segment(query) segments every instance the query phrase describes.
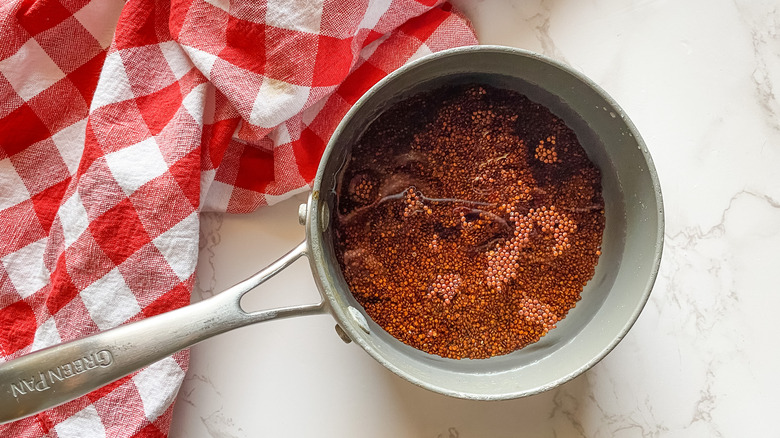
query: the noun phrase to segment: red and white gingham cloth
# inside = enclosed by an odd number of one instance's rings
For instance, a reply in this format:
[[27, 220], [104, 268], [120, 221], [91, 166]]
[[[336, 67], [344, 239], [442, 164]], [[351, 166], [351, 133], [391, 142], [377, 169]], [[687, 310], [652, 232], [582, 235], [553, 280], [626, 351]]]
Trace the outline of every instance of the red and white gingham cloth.
[[[159, 0], [16, 0], [0, 5], [0, 361], [6, 361], [38, 349], [189, 304], [197, 256], [199, 211], [248, 212], [306, 188], [314, 176], [324, 145], [342, 116], [363, 92], [383, 76], [409, 60], [444, 48], [477, 43], [469, 23], [444, 2], [433, 0]], [[168, 433], [173, 401], [187, 367], [188, 353], [184, 351], [75, 401], [0, 428], [1, 437], [161, 437]]]

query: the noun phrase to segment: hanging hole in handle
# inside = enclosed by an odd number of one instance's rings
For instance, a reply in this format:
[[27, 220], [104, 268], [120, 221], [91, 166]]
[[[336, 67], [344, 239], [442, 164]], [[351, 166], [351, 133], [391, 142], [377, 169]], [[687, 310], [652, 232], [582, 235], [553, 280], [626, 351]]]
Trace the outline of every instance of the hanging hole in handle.
[[247, 313], [251, 313], [271, 309], [302, 305], [309, 305], [322, 302], [322, 298], [319, 294], [310, 269], [305, 257], [300, 258], [255, 288], [244, 294], [239, 301], [240, 308]]

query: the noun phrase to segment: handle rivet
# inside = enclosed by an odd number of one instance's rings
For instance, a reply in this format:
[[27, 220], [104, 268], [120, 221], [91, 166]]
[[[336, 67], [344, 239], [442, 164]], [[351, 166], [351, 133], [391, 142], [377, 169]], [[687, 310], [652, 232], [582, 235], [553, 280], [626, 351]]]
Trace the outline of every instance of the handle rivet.
[[338, 335], [341, 339], [343, 341], [347, 344], [351, 343], [352, 341], [350, 337], [348, 335], [343, 329], [340, 325], [336, 324], [335, 326], [335, 330]]
[[367, 321], [365, 317], [359, 310], [352, 306], [348, 306], [348, 312], [354, 321], [367, 335], [370, 331]]
[[307, 205], [308, 204], [304, 203], [299, 205], [298, 212], [298, 221], [300, 225], [304, 225], [306, 224], [307, 214]]

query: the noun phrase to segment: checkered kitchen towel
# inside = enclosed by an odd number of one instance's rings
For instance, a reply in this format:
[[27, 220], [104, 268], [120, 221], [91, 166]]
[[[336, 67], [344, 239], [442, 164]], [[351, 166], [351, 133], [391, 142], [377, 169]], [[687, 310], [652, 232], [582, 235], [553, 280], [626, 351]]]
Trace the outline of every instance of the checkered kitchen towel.
[[[468, 22], [446, 3], [434, 0], [127, 0], [6, 0], [0, 4], [0, 361], [188, 304], [194, 280], [200, 211], [248, 212], [308, 187], [328, 138], [345, 112], [371, 84], [409, 60], [448, 47], [477, 43]], [[76, 401], [0, 428], [1, 437], [166, 436], [170, 423], [172, 403], [188, 364], [184, 351]]]

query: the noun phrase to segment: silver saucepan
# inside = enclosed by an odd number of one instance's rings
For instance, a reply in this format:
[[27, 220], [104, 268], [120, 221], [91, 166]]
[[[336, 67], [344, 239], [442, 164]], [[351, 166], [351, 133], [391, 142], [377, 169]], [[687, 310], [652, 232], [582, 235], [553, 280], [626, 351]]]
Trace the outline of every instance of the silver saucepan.
[[[325, 151], [307, 204], [301, 206], [299, 218], [306, 229], [305, 241], [261, 272], [209, 299], [173, 311], [45, 349], [0, 364], [0, 422], [13, 421], [72, 400], [209, 337], [249, 324], [294, 316], [329, 313], [335, 318], [339, 333], [355, 342], [384, 366], [410, 382], [439, 393], [469, 399], [492, 400], [516, 398], [542, 392], [570, 380], [598, 362], [625, 336], [647, 301], [660, 264], [663, 236], [663, 205], [658, 179], [650, 156], [638, 132], [617, 104], [592, 81], [562, 64], [530, 52], [498, 46], [474, 46], [441, 51], [405, 65], [376, 84], [350, 110], [335, 131]], [[350, 155], [352, 144], [376, 116], [395, 102], [417, 92], [447, 84], [477, 82], [518, 91], [549, 108], [575, 131], [584, 149], [601, 171], [606, 220], [600, 260], [575, 309], [540, 341], [510, 354], [484, 359], [446, 359], [419, 351], [398, 341], [369, 319], [351, 294], [334, 255], [330, 215], [334, 202], [338, 171]], [[318, 303], [246, 313], [239, 304], [242, 296], [303, 256], [307, 256], [323, 300]], [[49, 371], [70, 363], [70, 374], [62, 378], [51, 377]]]

